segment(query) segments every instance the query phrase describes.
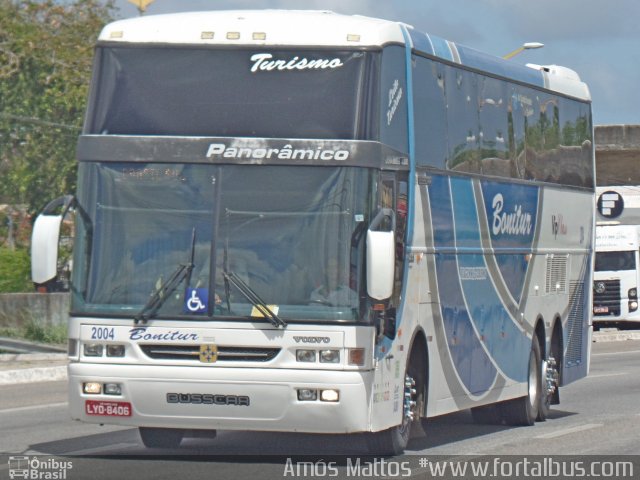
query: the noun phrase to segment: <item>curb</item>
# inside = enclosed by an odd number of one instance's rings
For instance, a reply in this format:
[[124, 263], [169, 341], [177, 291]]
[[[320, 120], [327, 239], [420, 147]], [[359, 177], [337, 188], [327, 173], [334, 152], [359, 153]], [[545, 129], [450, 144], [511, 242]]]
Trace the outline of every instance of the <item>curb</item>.
[[51, 367], [41, 367], [20, 369], [0, 371], [0, 385], [11, 385], [20, 384], [41, 382], [62, 381], [67, 380], [67, 368], [66, 364], [61, 366]]

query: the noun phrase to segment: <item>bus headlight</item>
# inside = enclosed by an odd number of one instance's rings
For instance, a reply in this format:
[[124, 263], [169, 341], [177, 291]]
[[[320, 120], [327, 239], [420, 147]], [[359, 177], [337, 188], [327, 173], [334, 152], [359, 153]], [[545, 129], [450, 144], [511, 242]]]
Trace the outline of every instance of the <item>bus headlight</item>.
[[125, 351], [125, 346], [121, 344], [108, 344], [106, 347], [106, 353], [107, 357], [124, 357]]
[[637, 299], [637, 289], [635, 288], [631, 288], [630, 290], [629, 288], [628, 295], [629, 299]]
[[319, 359], [321, 363], [340, 363], [340, 350], [321, 350], [319, 353]]
[[312, 363], [316, 361], [316, 351], [314, 350], [296, 350], [296, 360], [299, 362], [303, 362]]
[[629, 301], [629, 312], [632, 312], [637, 310], [638, 308], [638, 301], [636, 300], [631, 300], [633, 301]]
[[104, 348], [102, 344], [86, 343], [88, 344], [84, 344], [84, 356], [91, 357], [102, 357]]

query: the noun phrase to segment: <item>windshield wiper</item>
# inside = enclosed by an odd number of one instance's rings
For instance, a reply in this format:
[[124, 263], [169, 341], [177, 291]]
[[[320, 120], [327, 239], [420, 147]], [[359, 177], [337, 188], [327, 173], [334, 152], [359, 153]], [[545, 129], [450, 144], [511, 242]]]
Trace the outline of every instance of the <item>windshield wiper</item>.
[[167, 299], [171, 294], [183, 280], [187, 279], [187, 288], [191, 280], [191, 273], [194, 267], [195, 242], [196, 234], [195, 226], [192, 231], [192, 237], [190, 253], [188, 262], [184, 264], [180, 264], [176, 270], [172, 274], [167, 281], [161, 283], [153, 293], [148, 301], [139, 313], [134, 316], [134, 324], [136, 325], [140, 322], [145, 323], [155, 315]]
[[[278, 328], [287, 326], [287, 323], [271, 310], [263, 300], [258, 296], [256, 292], [241, 279], [232, 272], [225, 271], [223, 273], [226, 284], [230, 283], [234, 285], [246, 299], [254, 305], [256, 309], [276, 327]], [[227, 286], [226, 290], [229, 290]]]

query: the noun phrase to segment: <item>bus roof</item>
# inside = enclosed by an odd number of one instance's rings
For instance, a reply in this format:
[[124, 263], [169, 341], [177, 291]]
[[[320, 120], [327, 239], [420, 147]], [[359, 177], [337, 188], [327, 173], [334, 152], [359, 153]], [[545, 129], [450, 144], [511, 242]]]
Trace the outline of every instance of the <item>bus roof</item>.
[[116, 21], [105, 26], [99, 37], [99, 41], [108, 42], [141, 43], [223, 45], [354, 47], [369, 47], [395, 43], [405, 44], [405, 28], [414, 50], [455, 63], [503, 77], [534, 85], [584, 100], [590, 100], [589, 90], [575, 72], [565, 67], [555, 66], [523, 65], [475, 50], [435, 36], [420, 32], [405, 24], [371, 17], [343, 15], [328, 11], [302, 10], [245, 10], [217, 11], [206, 11], [144, 16]]

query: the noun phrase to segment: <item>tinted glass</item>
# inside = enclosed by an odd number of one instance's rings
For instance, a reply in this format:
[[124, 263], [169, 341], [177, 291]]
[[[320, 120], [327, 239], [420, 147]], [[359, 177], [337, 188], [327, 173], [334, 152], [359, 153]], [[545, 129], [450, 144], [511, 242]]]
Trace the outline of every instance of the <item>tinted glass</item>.
[[414, 87], [416, 164], [452, 170], [460, 172], [592, 188], [594, 184], [594, 171], [591, 113], [589, 104], [518, 84], [416, 56], [414, 60]]
[[[238, 289], [226, 282], [223, 272], [234, 273], [268, 304], [277, 306], [280, 317], [297, 320], [359, 320], [364, 288], [364, 242], [374, 200], [377, 177], [372, 170], [347, 167], [228, 166], [168, 164], [83, 163], [80, 170], [79, 209], [81, 213], [75, 251], [73, 278], [73, 307], [76, 312], [135, 315], [164, 282], [193, 257], [194, 268], [163, 301], [159, 316], [183, 316], [250, 317], [253, 305]], [[190, 309], [198, 303], [202, 308]]]
[[636, 269], [635, 255], [635, 251], [618, 251], [616, 252], [597, 252], [595, 258], [595, 271], [611, 271], [634, 270]]
[[444, 87], [444, 66], [431, 60], [420, 57], [415, 57], [414, 78], [414, 100], [415, 134], [416, 164], [432, 166], [438, 168], [444, 168], [447, 157], [447, 140], [446, 101]]
[[102, 47], [98, 56], [96, 82], [92, 93], [93, 107], [90, 111], [89, 133], [102, 134], [219, 136], [306, 138], [368, 139], [375, 128], [374, 116], [367, 113], [374, 107], [369, 103], [378, 97], [370, 93], [375, 86], [376, 54], [359, 51], [330, 51], [246, 49], [165, 48]]

